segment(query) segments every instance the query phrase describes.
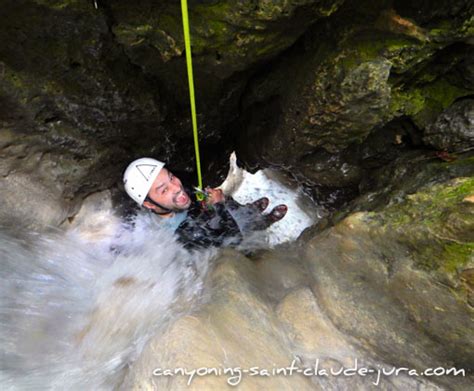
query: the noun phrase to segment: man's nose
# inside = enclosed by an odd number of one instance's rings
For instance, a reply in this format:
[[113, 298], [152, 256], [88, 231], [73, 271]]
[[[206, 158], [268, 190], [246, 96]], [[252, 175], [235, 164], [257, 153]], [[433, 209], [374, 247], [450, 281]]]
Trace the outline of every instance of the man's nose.
[[172, 184], [173, 188], [172, 186], [173, 192], [177, 193], [181, 191], [182, 187], [180, 184], [178, 184], [174, 183], [176, 184]]

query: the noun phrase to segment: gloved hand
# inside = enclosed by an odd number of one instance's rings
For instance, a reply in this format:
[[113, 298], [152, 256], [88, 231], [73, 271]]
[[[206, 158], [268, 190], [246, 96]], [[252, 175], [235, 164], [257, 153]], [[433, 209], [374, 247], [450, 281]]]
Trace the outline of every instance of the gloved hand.
[[217, 203], [212, 210], [192, 209], [188, 212], [188, 217], [179, 226], [175, 232], [178, 237], [178, 241], [182, 242], [184, 247], [190, 249], [194, 248], [214, 246], [218, 247], [222, 245], [237, 245], [243, 239], [239, 228], [235, 221], [225, 207], [224, 203]]
[[211, 205], [225, 201], [225, 197], [221, 189], [214, 189], [206, 186], [205, 190], [208, 194], [208, 198], [207, 203]]

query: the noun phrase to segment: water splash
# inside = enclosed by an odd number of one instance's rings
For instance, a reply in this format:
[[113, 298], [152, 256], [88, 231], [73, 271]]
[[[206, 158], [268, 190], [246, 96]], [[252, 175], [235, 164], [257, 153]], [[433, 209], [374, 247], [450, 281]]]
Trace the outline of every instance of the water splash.
[[[189, 252], [176, 242], [176, 238], [160, 225], [160, 220], [148, 213], [139, 213], [130, 223], [125, 223], [116, 216], [108, 199], [99, 195], [84, 207], [67, 230], [52, 229], [47, 233], [40, 234], [18, 230], [14, 233], [0, 227], [0, 382], [5, 390], [37, 389], [114, 389], [121, 383], [128, 367], [136, 359], [151, 336], [156, 335], [175, 319], [198, 308], [206, 299], [206, 278], [219, 250], [213, 249]], [[254, 175], [240, 169], [230, 177], [236, 185], [236, 179], [242, 179], [231, 193], [242, 204], [265, 195], [269, 197], [272, 204], [284, 202], [290, 207], [286, 217], [266, 231], [258, 232], [246, 239], [239, 249], [264, 248], [293, 239], [312, 222], [310, 215], [297, 204], [298, 192], [272, 179], [271, 173], [261, 171]]]
[[245, 238], [239, 249], [273, 248], [277, 245], [295, 240], [304, 229], [317, 222], [320, 217], [325, 215], [325, 208], [316, 204], [306, 196], [302, 187], [295, 183], [290, 183], [276, 171], [269, 169], [260, 170], [253, 174], [237, 166], [237, 159], [234, 151], [230, 156], [229, 172], [224, 182], [219, 186], [225, 194], [230, 194], [238, 203], [245, 204], [265, 196], [269, 198], [270, 202], [264, 213], [270, 212], [272, 208], [279, 204], [284, 204], [288, 205], [288, 211], [284, 218], [264, 231], [257, 232]]
[[32, 233], [11, 235], [0, 231], [0, 323], [1, 365], [0, 380], [3, 389], [92, 389], [113, 388], [119, 383], [124, 371], [140, 352], [150, 336], [155, 334], [170, 321], [195, 308], [204, 298], [204, 281], [216, 251], [211, 249], [200, 253], [189, 253], [176, 243], [174, 237], [149, 216], [139, 216], [132, 225], [118, 224], [107, 236], [95, 241], [82, 230], [76, 229], [66, 233], [58, 231], [40, 235]]

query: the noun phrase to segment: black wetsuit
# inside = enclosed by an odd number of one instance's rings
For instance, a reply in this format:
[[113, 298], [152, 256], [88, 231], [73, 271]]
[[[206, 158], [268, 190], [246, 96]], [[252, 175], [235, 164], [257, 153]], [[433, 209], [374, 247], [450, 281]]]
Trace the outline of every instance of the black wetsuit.
[[175, 232], [178, 237], [178, 241], [182, 243], [185, 248], [190, 249], [203, 248], [211, 246], [219, 247], [224, 245], [229, 246], [234, 246], [239, 244], [243, 238], [239, 227], [234, 219], [227, 209], [225, 203], [217, 203], [208, 208], [203, 206], [197, 201], [195, 193], [189, 186], [183, 185], [187, 193], [190, 197], [192, 201], [186, 218], [178, 227]]

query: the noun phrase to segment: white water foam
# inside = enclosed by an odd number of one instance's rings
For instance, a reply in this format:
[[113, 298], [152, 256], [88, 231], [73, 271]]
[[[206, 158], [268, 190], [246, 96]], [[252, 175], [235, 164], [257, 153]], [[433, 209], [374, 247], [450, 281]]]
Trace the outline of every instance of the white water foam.
[[[0, 338], [1, 350], [0, 379], [3, 389], [12, 390], [35, 389], [111, 389], [119, 384], [124, 371], [140, 352], [150, 336], [155, 334], [171, 320], [196, 308], [203, 296], [204, 280], [216, 250], [204, 251], [198, 254], [189, 253], [177, 244], [170, 233], [161, 229], [154, 219], [141, 216], [137, 220], [134, 228], [121, 224], [107, 237], [102, 235], [98, 241], [93, 240], [78, 229], [65, 234], [61, 232], [40, 235], [31, 234], [14, 237], [0, 233], [1, 250], [0, 289]], [[106, 246], [115, 246], [115, 251], [110, 251]]]
[[[269, 169], [260, 170], [253, 174], [237, 166], [235, 151], [230, 155], [230, 166], [228, 175], [225, 181], [219, 186], [225, 194], [231, 195], [238, 203], [245, 204], [254, 201], [262, 197], [268, 197], [270, 202], [264, 213], [269, 213], [276, 205], [285, 204], [289, 208], [283, 219], [273, 224], [264, 232], [255, 234], [255, 246], [272, 248], [278, 244], [296, 240], [304, 229], [314, 224], [318, 218], [322, 216], [323, 208], [312, 203], [304, 193], [302, 187], [296, 184], [290, 185], [283, 182], [279, 177], [276, 172]], [[248, 238], [243, 246], [250, 246]], [[260, 246], [257, 241], [261, 241]]]
[[[100, 201], [85, 209], [78, 216], [74, 225], [64, 232], [53, 228], [49, 233], [38, 234], [23, 232], [13, 234], [0, 230], [0, 382], [5, 390], [44, 389], [113, 389], [120, 383], [128, 366], [133, 362], [151, 336], [159, 332], [172, 320], [199, 307], [205, 298], [206, 277], [218, 252], [213, 248], [198, 252], [188, 252], [177, 243], [175, 237], [161, 226], [158, 217], [148, 213], [139, 213], [131, 223], [124, 223], [114, 214], [111, 203], [104, 202]], [[245, 203], [267, 195], [270, 199], [269, 211], [275, 204], [286, 203], [289, 209], [285, 218], [254, 238], [253, 246], [261, 248], [294, 239], [314, 220], [298, 205], [299, 189], [292, 189], [272, 179], [268, 172], [261, 171], [253, 175], [233, 165], [234, 170], [226, 181], [233, 184], [233, 195], [238, 202]]]

